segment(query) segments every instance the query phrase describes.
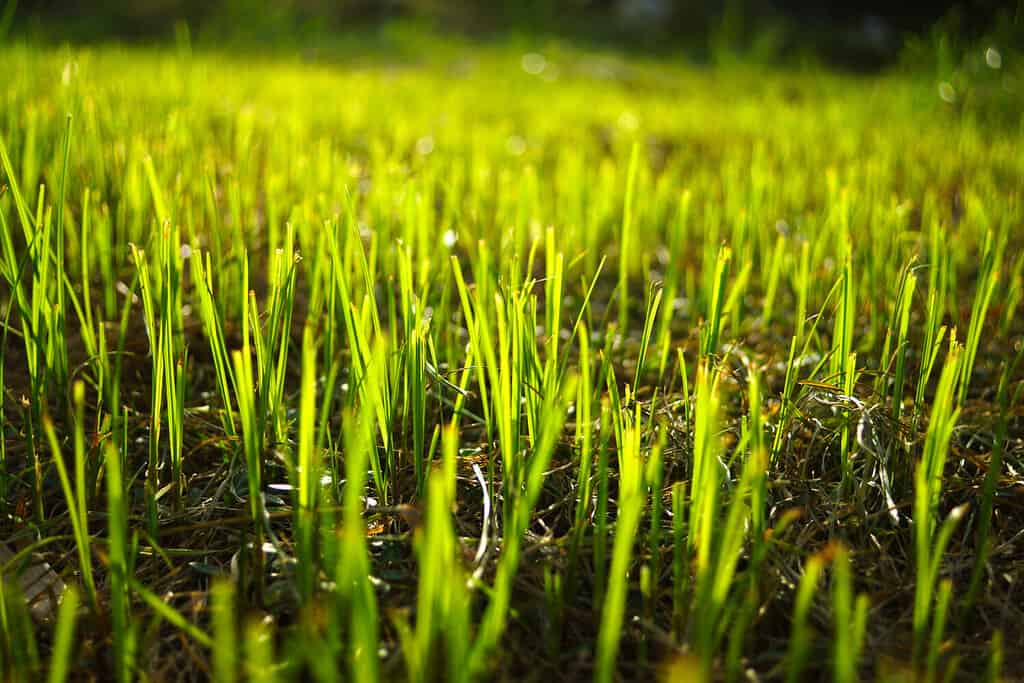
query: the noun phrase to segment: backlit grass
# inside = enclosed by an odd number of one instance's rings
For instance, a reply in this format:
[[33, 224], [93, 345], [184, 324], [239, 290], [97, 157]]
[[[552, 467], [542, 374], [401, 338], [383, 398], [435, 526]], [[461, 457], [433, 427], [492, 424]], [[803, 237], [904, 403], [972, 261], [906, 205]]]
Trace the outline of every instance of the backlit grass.
[[[0, 48], [0, 304], [3, 315], [0, 539], [14, 555], [0, 565], [0, 680], [319, 680], [743, 680], [995, 680], [1024, 674], [1012, 653], [1024, 645], [1019, 594], [1022, 467], [1023, 124], [1019, 97], [991, 92], [1022, 73], [1007, 54], [998, 73], [951, 77], [959, 98], [940, 97], [934, 73], [843, 76], [819, 69], [711, 68], [591, 52], [565, 45], [456, 45], [411, 32], [400, 58], [257, 57], [167, 48]], [[70, 587], [58, 612], [31, 617], [22, 577], [44, 560]]]

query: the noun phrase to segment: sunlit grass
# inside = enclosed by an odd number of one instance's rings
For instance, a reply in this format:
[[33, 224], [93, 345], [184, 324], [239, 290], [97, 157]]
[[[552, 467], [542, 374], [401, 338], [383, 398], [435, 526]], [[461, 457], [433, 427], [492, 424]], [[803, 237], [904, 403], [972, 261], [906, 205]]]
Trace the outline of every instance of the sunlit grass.
[[[815, 68], [778, 70], [736, 65], [703, 71], [665, 60], [596, 53], [552, 42], [523, 69], [523, 45], [450, 45], [419, 35], [420, 52], [354, 62], [117, 47], [51, 49], [14, 44], [1, 48], [0, 304], [3, 312], [0, 543], [13, 553], [0, 562], [0, 681], [62, 680], [81, 671], [129, 682], [175, 668], [219, 681], [572, 679], [649, 680], [668, 670], [707, 680], [869, 680], [903, 672], [917, 681], [1020, 674], [1009, 655], [1023, 634], [1013, 590], [1021, 568], [1008, 549], [1020, 524], [1022, 303], [1022, 132], [974, 101], [944, 103], [929, 75], [896, 73], [854, 78]], [[72, 587], [47, 618], [24, 599], [43, 559]]]

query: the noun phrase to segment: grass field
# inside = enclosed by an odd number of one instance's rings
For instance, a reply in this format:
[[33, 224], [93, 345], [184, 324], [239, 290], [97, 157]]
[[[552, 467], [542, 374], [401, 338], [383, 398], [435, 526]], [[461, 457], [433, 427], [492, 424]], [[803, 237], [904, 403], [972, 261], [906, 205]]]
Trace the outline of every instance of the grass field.
[[3, 324], [0, 478], [0, 680], [426, 681], [431, 680], [1014, 680], [1024, 670], [1024, 429], [1024, 277], [1024, 73], [1007, 54], [953, 74], [916, 72], [854, 77], [817, 68], [695, 67], [550, 43], [454, 44], [412, 32], [395, 36], [392, 48], [256, 57], [177, 47], [0, 47], [0, 284]]

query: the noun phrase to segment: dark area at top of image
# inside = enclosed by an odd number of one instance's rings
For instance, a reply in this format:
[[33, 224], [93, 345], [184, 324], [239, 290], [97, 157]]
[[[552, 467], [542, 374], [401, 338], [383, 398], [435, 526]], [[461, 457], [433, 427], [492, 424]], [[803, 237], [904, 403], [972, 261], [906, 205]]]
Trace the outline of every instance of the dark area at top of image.
[[437, 30], [471, 38], [484, 38], [510, 33], [563, 38], [621, 49], [658, 52], [681, 52], [701, 61], [723, 46], [749, 59], [767, 61], [810, 57], [836, 66], [870, 71], [896, 62], [908, 37], [922, 36], [935, 29], [970, 42], [991, 31], [999, 22], [1020, 24], [1021, 3], [995, 0], [945, 0], [929, 3], [897, 3], [872, 0], [826, 4], [809, 0], [523, 0], [282, 0], [274, 2], [255, 0], [156, 0], [75, 2], [70, 0], [20, 0], [15, 6], [15, 31], [36, 40], [84, 42], [118, 40], [136, 42], [169, 39], [177, 27], [187, 26], [192, 37], [202, 42], [266, 47], [328, 42], [338, 35], [367, 32], [387, 21], [407, 19], [423, 22]]

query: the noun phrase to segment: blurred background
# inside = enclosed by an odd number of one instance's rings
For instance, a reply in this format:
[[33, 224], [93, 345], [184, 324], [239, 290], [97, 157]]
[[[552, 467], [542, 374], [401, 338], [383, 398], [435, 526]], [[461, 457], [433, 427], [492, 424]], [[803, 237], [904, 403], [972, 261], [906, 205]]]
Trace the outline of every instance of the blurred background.
[[700, 63], [731, 53], [747, 60], [778, 62], [813, 59], [850, 69], [874, 70], [906, 58], [908, 46], [924, 47], [933, 57], [936, 48], [954, 53], [983, 39], [1001, 41], [1005, 46], [1024, 44], [1024, 1], [969, 0], [908, 3], [891, 0], [857, 0], [843, 3], [808, 0], [383, 0], [11, 0], [1, 1], [5, 34], [37, 41], [149, 41], [187, 38], [197, 44], [278, 47], [327, 42], [350, 33], [372, 34], [375, 28], [398, 21], [417, 22], [434, 31], [456, 33], [472, 39], [509, 35], [542, 35], [596, 43], [629, 50], [682, 53]]

